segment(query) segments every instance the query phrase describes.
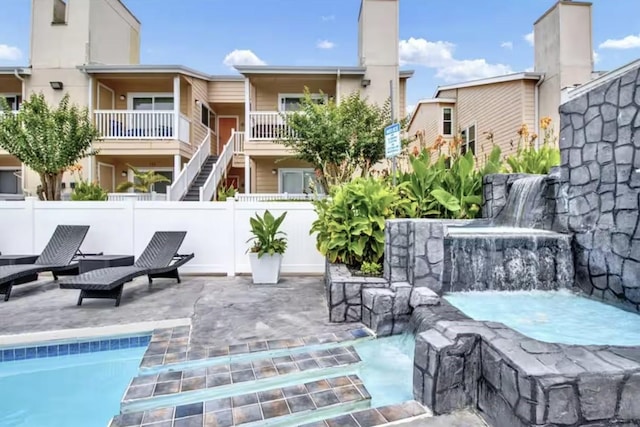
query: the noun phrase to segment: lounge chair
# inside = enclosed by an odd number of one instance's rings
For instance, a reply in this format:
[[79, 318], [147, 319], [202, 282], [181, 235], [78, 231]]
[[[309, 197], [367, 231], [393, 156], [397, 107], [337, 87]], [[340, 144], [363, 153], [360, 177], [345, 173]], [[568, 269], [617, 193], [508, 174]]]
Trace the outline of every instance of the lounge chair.
[[89, 226], [66, 225], [58, 225], [47, 245], [33, 264], [24, 264], [0, 266], [0, 294], [5, 294], [4, 301], [8, 301], [10, 297], [13, 286], [34, 281], [38, 279], [38, 273], [47, 272], [53, 273], [55, 281], [57, 278], [57, 273], [63, 273], [67, 271], [77, 269], [77, 263], [72, 263], [88, 231]]
[[150, 287], [154, 278], [175, 278], [179, 284], [181, 282], [177, 269], [193, 258], [195, 254], [179, 255], [177, 253], [186, 235], [186, 232], [172, 232], [156, 232], [143, 252], [133, 266], [113, 267], [93, 270], [68, 279], [61, 280], [59, 284], [61, 289], [79, 289], [80, 293], [77, 305], [81, 305], [84, 298], [97, 298], [116, 299], [115, 306], [119, 307], [124, 284], [138, 277], [147, 275]]

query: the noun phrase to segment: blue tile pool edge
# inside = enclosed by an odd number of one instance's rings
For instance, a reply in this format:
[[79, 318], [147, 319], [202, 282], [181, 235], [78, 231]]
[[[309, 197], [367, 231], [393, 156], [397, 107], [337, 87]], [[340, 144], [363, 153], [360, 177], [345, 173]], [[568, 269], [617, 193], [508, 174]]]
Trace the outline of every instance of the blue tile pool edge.
[[101, 339], [92, 339], [66, 340], [53, 343], [49, 342], [4, 348], [0, 348], [0, 363], [7, 362], [33, 359], [54, 357], [106, 351], [141, 347], [148, 346], [152, 337], [151, 333], [142, 333], [133, 335], [104, 337]]

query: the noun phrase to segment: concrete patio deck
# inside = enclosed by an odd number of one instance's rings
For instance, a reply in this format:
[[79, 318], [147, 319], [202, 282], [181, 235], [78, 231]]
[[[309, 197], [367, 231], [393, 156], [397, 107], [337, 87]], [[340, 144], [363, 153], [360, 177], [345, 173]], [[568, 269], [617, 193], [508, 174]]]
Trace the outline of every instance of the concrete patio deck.
[[349, 330], [363, 326], [359, 324], [329, 324], [322, 276], [284, 276], [278, 286], [254, 286], [249, 276], [227, 277], [208, 277], [184, 276], [181, 285], [172, 280], [155, 280], [152, 288], [148, 289], [146, 277], [125, 285], [121, 306], [116, 308], [113, 300], [86, 300], [81, 307], [75, 306], [79, 291], [61, 290], [47, 275], [37, 282], [16, 286], [9, 302], [0, 302], [0, 313], [3, 320], [0, 324], [0, 335], [7, 335], [67, 329], [99, 327], [140, 322], [190, 318], [192, 322], [191, 344], [211, 346], [267, 339], [276, 339], [298, 337]]

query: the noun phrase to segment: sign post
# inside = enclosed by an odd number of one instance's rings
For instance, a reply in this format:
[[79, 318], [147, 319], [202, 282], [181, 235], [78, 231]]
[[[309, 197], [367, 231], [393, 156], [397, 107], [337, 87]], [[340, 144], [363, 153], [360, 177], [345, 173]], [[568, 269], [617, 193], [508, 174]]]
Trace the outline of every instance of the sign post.
[[394, 124], [387, 126], [384, 131], [385, 137], [385, 156], [387, 159], [392, 158], [392, 177], [393, 185], [396, 186], [396, 157], [400, 154], [401, 150], [400, 124], [394, 122]]

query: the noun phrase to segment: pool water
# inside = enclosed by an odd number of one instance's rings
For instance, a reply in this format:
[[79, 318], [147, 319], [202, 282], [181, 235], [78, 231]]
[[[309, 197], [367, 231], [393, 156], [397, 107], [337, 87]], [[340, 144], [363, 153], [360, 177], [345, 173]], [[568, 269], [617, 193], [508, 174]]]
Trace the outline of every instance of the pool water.
[[610, 345], [629, 346], [640, 345], [640, 315], [566, 291], [535, 291], [489, 292], [474, 292], [456, 293], [445, 295], [447, 301], [473, 319], [479, 320], [500, 322], [529, 337], [546, 342], [587, 345]]
[[136, 375], [146, 346], [133, 348], [8, 362], [0, 363], [0, 427], [105, 427], [113, 415], [119, 413], [120, 401], [132, 377]]
[[415, 341], [412, 335], [397, 335], [390, 337], [375, 339], [354, 345], [363, 363], [358, 373], [371, 397], [371, 407], [377, 407], [400, 403], [413, 400], [413, 364]]

